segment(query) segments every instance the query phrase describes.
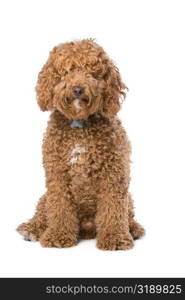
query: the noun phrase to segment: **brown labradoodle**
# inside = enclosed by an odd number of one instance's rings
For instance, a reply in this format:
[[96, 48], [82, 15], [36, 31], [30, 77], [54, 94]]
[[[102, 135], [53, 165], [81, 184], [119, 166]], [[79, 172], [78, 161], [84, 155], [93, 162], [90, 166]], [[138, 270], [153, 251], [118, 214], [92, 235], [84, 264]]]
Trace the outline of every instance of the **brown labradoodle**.
[[125, 96], [126, 85], [122, 82], [118, 69], [100, 46], [90, 39], [61, 44], [52, 50], [46, 63], [39, 74], [36, 88], [38, 104], [43, 111], [50, 110], [52, 111], [43, 142], [43, 163], [45, 170], [47, 191], [39, 200], [35, 214], [30, 221], [19, 226], [16, 230], [28, 240], [39, 240], [43, 247], [70, 247], [76, 245], [80, 239], [89, 239], [97, 237], [97, 247], [104, 250], [131, 249], [134, 244], [134, 240], [144, 235], [144, 228], [134, 220], [133, 202], [129, 193], [130, 171], [130, 158], [131, 148], [125, 131], [116, 115], [120, 108], [120, 98]]

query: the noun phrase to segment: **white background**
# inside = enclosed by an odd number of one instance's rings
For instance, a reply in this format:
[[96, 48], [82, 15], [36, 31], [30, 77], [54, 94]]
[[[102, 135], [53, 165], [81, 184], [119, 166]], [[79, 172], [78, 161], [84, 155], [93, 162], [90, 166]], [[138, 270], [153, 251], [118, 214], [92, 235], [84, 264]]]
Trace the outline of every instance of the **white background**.
[[[185, 170], [185, 117], [185, 1], [155, 0], [114, 0], [72, 1], [52, 0], [12, 1], [1, 1], [0, 14], [0, 128], [0, 174], [1, 178], [0, 199], [0, 276], [65, 277], [114, 277], [185, 276], [184, 252]], [[16, 226], [32, 216], [37, 200], [45, 191], [41, 154], [41, 143], [49, 113], [42, 113], [37, 106], [34, 89], [38, 73], [53, 46], [61, 42], [90, 37], [97, 38], [97, 42], [102, 45], [111, 57], [115, 60], [130, 91], [121, 111], [120, 116], [132, 142], [133, 150], [132, 179], [131, 190], [135, 200], [137, 219], [145, 226], [147, 234], [142, 240], [137, 241], [133, 250], [128, 251], [106, 252], [96, 249], [94, 240], [80, 242], [78, 246], [67, 249], [44, 249], [37, 243], [25, 242], [15, 231]]]

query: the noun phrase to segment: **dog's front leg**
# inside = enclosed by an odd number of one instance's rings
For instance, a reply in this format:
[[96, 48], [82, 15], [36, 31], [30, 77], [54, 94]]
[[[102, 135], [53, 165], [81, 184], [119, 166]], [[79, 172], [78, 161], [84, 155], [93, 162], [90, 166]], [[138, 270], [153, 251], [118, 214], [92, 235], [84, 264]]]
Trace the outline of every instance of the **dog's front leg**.
[[79, 231], [79, 227], [76, 208], [72, 201], [72, 197], [70, 192], [68, 183], [64, 179], [59, 182], [58, 180], [50, 183], [47, 195], [46, 212], [47, 210], [47, 223], [48, 227], [41, 237], [40, 242], [43, 247], [57, 247], [61, 248], [73, 246], [77, 244]]
[[133, 247], [133, 239], [129, 231], [129, 225], [128, 210], [129, 206], [128, 189], [124, 187], [124, 183], [112, 182], [111, 178], [105, 179], [100, 184], [100, 193], [98, 198], [97, 209], [96, 221], [97, 239], [97, 247], [103, 250], [117, 250], [121, 249], [125, 250], [129, 249]]

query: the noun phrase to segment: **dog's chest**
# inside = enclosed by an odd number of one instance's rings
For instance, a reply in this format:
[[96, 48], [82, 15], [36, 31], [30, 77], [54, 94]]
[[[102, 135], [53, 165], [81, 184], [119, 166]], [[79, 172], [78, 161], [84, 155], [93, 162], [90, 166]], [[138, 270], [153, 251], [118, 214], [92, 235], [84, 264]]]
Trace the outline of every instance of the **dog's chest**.
[[94, 187], [96, 179], [93, 173], [94, 163], [96, 160], [96, 150], [95, 141], [83, 137], [81, 138], [79, 137], [74, 139], [72, 144], [68, 149], [68, 173], [70, 176], [70, 185], [71, 183], [70, 189], [74, 196], [74, 200], [78, 205], [87, 206], [89, 201], [93, 202], [92, 201], [93, 197], [92, 196], [94, 192]]
[[72, 136], [70, 136], [70, 143], [68, 143], [66, 159], [68, 161], [66, 161], [68, 168], [68, 172], [71, 178], [71, 182], [77, 186], [80, 186], [86, 184], [91, 184], [92, 178], [92, 174], [96, 164], [97, 159], [96, 139], [91, 135], [85, 134], [80, 128], [80, 132], [77, 127], [76, 129], [76, 133]]
[[105, 127], [102, 128], [96, 124], [96, 126], [82, 127], [77, 122], [77, 124], [73, 122], [71, 126], [66, 128], [62, 135], [60, 149], [61, 165], [67, 170], [71, 180], [71, 183], [75, 185], [84, 189], [85, 188], [85, 184], [90, 185], [97, 181], [97, 177], [101, 175], [101, 170], [106, 168], [108, 164], [110, 165], [113, 160], [113, 135], [109, 134], [109, 128]]

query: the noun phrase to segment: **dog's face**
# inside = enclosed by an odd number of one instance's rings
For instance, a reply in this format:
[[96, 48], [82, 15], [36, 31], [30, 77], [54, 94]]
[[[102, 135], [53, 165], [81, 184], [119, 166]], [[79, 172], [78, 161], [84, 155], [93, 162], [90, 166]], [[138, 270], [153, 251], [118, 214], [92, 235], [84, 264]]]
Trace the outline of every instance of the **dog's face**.
[[108, 116], [112, 116], [116, 114], [120, 108], [120, 97], [125, 95], [124, 89], [126, 89], [126, 87], [122, 81], [118, 70], [101, 47], [92, 40], [83, 40], [59, 45], [52, 50], [48, 59], [48, 60], [39, 74], [36, 88], [38, 104], [43, 111], [48, 110], [57, 109], [70, 120], [87, 119], [90, 114], [91, 115], [97, 112]]

